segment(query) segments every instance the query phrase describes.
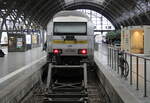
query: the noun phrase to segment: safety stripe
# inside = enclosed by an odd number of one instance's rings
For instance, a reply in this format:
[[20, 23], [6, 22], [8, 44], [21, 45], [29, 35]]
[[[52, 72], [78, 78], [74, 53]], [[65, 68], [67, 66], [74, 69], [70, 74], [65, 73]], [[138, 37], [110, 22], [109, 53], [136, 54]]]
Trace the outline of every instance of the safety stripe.
[[89, 42], [86, 40], [77, 40], [79, 41], [71, 40], [53, 40], [52, 43], [55, 44], [87, 44]]

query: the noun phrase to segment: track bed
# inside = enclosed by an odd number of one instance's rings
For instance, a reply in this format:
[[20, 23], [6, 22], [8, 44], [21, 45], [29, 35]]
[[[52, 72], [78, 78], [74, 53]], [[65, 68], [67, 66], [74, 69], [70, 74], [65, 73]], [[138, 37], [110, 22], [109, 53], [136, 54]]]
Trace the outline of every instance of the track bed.
[[[110, 103], [109, 100], [109, 99], [104, 89], [103, 88], [102, 84], [100, 83], [96, 75], [95, 71], [88, 71], [88, 84], [87, 88], [88, 94], [88, 103]], [[47, 88], [46, 90], [46, 85], [44, 84], [42, 84], [36, 88], [34, 88], [32, 92], [29, 94], [27, 99], [21, 102], [22, 103], [52, 103], [50, 102], [44, 102], [42, 101], [46, 98], [45, 97], [41, 95], [44, 95], [48, 90]], [[67, 103], [76, 103], [74, 102], [66, 102]], [[63, 101], [61, 102], [58, 103], [64, 103]], [[79, 103], [83, 103], [81, 102], [76, 102]], [[65, 101], [65, 98], [64, 100]]]
[[102, 85], [97, 77], [96, 73], [94, 72], [96, 71], [89, 71], [88, 74], [88, 89], [87, 89], [88, 91], [88, 95], [89, 103], [110, 103], [109, 100], [109, 98], [107, 94]]

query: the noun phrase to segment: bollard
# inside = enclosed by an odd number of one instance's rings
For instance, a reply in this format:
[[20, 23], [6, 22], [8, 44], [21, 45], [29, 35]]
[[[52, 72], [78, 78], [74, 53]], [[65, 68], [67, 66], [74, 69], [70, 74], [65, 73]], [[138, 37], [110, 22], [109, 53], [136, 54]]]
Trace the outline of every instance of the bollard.
[[124, 53], [124, 57], [127, 62], [127, 53]]
[[108, 64], [110, 67], [110, 48], [108, 48]]
[[109, 63], [109, 67], [110, 65], [110, 47], [109, 50], [109, 61], [108, 59]]
[[144, 97], [147, 97], [147, 82], [146, 84], [147, 80], [147, 72], [146, 74], [147, 70], [146, 66], [147, 68], [146, 64], [147, 66], [146, 59], [144, 59]]
[[111, 66], [111, 54], [112, 56], [111, 51], [111, 47], [110, 50], [110, 68]]
[[[124, 51], [124, 58], [127, 62], [127, 55]], [[125, 64], [124, 62], [124, 66], [125, 68]]]
[[136, 57], [136, 70], [137, 68], [136, 75], [136, 82], [137, 80], [136, 85], [136, 90], [139, 90], [139, 78], [138, 80], [139, 72], [139, 64], [138, 66], [139, 59], [140, 58]]
[[116, 50], [114, 50], [114, 56], [115, 68], [114, 70], [116, 71]]
[[107, 54], [107, 65], [109, 65], [109, 48], [108, 46], [107, 52], [108, 56]]
[[132, 85], [132, 55], [130, 55], [130, 85]]
[[112, 57], [113, 53], [112, 51], [113, 51], [111, 47], [111, 69], [112, 67], [112, 59], [113, 61]]
[[112, 48], [112, 70], [113, 68], [113, 60], [114, 50]]
[[119, 50], [117, 50], [117, 72], [119, 75]]

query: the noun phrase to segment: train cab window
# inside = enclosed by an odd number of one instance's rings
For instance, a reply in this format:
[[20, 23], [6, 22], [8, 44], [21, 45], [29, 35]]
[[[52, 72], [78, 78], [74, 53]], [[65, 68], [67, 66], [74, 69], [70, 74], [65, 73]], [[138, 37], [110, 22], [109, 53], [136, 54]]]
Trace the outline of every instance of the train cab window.
[[54, 25], [54, 35], [86, 35], [87, 33], [87, 23], [85, 22], [55, 22]]

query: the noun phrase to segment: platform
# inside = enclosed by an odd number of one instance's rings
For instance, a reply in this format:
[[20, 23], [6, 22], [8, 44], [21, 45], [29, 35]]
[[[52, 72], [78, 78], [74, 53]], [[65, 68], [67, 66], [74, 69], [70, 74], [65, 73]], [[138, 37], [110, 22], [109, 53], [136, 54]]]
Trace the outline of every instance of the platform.
[[[150, 103], [150, 88], [149, 90], [150, 85], [149, 81], [149, 77], [148, 75], [147, 82], [147, 96], [149, 97], [144, 97], [143, 86], [143, 78], [140, 77], [139, 80], [139, 90], [136, 90], [135, 73], [133, 73], [133, 83], [134, 84], [130, 85], [129, 77], [130, 78], [129, 76], [127, 80], [126, 80], [122, 78], [121, 78], [120, 74], [117, 73], [117, 68], [116, 70], [109, 67], [108, 64], [108, 52], [107, 48], [108, 49], [106, 45], [104, 45], [100, 44], [99, 47], [98, 51], [95, 51], [95, 61], [97, 61], [97, 63], [101, 64], [101, 66], [100, 70], [108, 73], [109, 75], [109, 76], [105, 78], [108, 78], [111, 83], [112, 81], [112, 85], [114, 84], [114, 89], [115, 87], [117, 91], [116, 92], [120, 93], [124, 98], [128, 98], [128, 94], [132, 96], [137, 100], [140, 102], [138, 103]], [[141, 62], [140, 61], [139, 70], [142, 75], [143, 71], [143, 65], [142, 67], [143, 63]], [[136, 69], [136, 65], [135, 67], [136, 62], [133, 58], [133, 72], [137, 72], [135, 71]], [[148, 67], [147, 74], [147, 76], [150, 72], [149, 68]], [[128, 93], [126, 94], [124, 93], [124, 89], [125, 91], [126, 92]], [[119, 89], [122, 87], [123, 89]], [[146, 65], [149, 66], [149, 65], [150, 64]], [[115, 82], [115, 84], [113, 83]], [[117, 86], [118, 85], [120, 86]]]
[[24, 99], [24, 96], [28, 94], [36, 84], [40, 82], [42, 73], [42, 68], [46, 63], [46, 52], [42, 51], [42, 49], [40, 48], [34, 48], [34, 49], [24, 52], [9, 52], [4, 58], [0, 58], [0, 103], [20, 103], [20, 100]]
[[5, 53], [6, 54], [4, 58], [2, 57], [0, 57], [0, 78], [1, 78], [7, 75], [8, 74], [13, 72], [14, 71], [18, 70], [18, 69], [27, 65], [30, 63], [32, 63], [32, 62], [37, 60], [46, 55], [46, 52], [42, 51], [42, 48], [40, 47], [36, 48], [31, 49], [33, 50], [29, 50], [25, 52], [11, 52], [7, 53], [7, 49], [6, 51], [7, 48], [4, 49], [3, 47], [3, 50]]

